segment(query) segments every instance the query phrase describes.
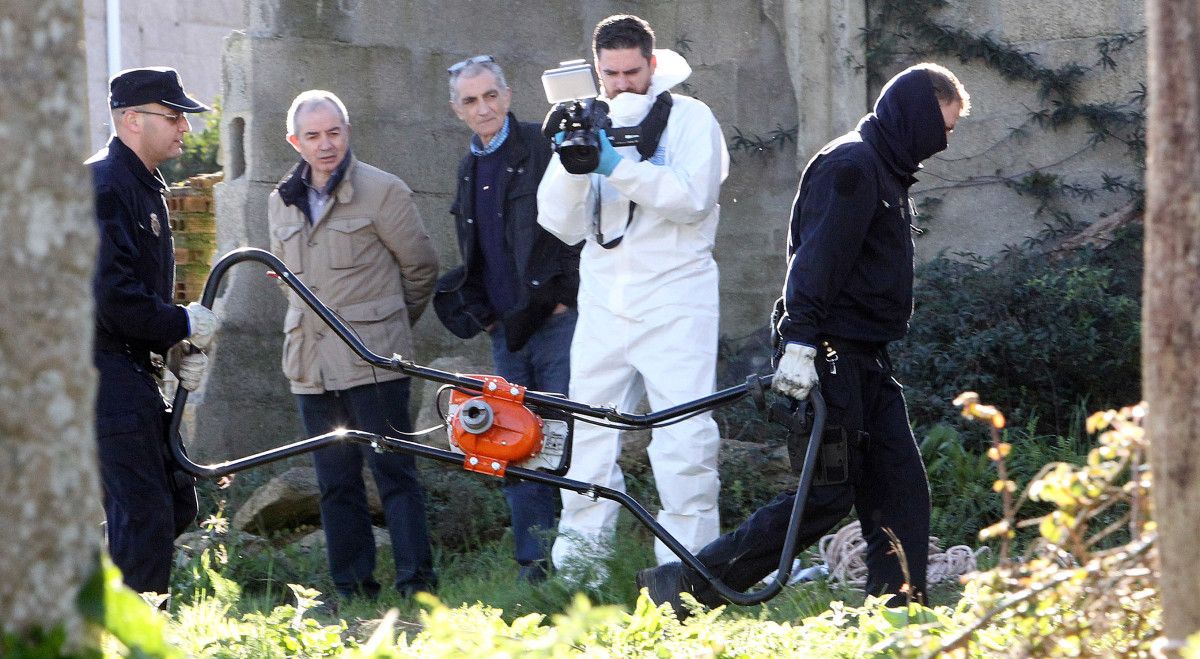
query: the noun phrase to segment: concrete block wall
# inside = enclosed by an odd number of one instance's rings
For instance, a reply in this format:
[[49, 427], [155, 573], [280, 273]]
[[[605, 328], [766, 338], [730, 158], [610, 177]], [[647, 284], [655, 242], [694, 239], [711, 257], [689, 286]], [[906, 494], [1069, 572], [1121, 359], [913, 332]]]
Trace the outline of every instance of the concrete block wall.
[[[951, 137], [948, 150], [930, 160], [913, 193], [918, 201], [928, 196], [942, 199], [927, 232], [916, 240], [918, 260], [963, 250], [989, 256], [1036, 234], [1052, 219], [1048, 213], [1036, 214], [1040, 201], [1007, 188], [996, 175], [1013, 176], [1036, 170], [1060, 176], [1070, 183], [1099, 189], [1103, 173], [1137, 181], [1139, 173], [1124, 144], [1111, 140], [1094, 149], [1087, 148], [1090, 135], [1083, 120], [1059, 128], [1039, 127], [1029, 122], [1029, 112], [1044, 107], [1037, 84], [1004, 79], [997, 71], [978, 62], [963, 63], [951, 56], [932, 58], [955, 71], [972, 96], [974, 108]], [[1143, 4], [1124, 0], [1101, 0], [1094, 3], [1049, 5], [1028, 0], [994, 0], [984, 3], [965, 0], [952, 0], [934, 20], [1008, 42], [1023, 52], [1032, 53], [1041, 65], [1055, 70], [1073, 63], [1092, 68], [1080, 83], [1078, 103], [1126, 103], [1146, 80], [1145, 40], [1135, 42], [1114, 55], [1116, 69], [1098, 67], [1097, 44], [1103, 39], [1145, 28]], [[1098, 191], [1092, 199], [1063, 198], [1061, 207], [1079, 221], [1092, 222], [1128, 204], [1125, 193]], [[1025, 127], [1027, 136], [1021, 140], [1010, 136], [1015, 127]]]
[[[688, 89], [711, 106], [729, 136], [737, 128], [749, 134], [767, 135], [779, 126], [790, 128], [797, 124], [796, 97], [790, 90], [782, 8], [776, 7], [777, 20], [763, 20], [759, 3], [643, 3], [633, 9], [621, 3], [478, 2], [474, 3], [355, 3], [352, 12], [342, 12], [337, 3], [322, 3], [320, 11], [285, 2], [252, 3], [246, 35], [238, 38], [239, 62], [229, 72], [226, 125], [236, 117], [244, 121], [246, 174], [252, 182], [273, 183], [295, 162], [295, 154], [283, 140], [284, 115], [294, 93], [312, 87], [326, 87], [342, 96], [352, 116], [354, 152], [361, 158], [397, 173], [418, 193], [418, 202], [446, 266], [457, 261], [448, 214], [454, 167], [464, 150], [469, 133], [448, 109], [445, 67], [461, 58], [482, 52], [495, 54], [504, 67], [515, 93], [514, 110], [523, 120], [540, 121], [547, 108], [540, 88], [540, 72], [567, 58], [589, 57], [590, 33], [596, 21], [613, 12], [636, 10], [657, 28], [660, 46], [672, 47], [685, 39], [691, 50], [685, 54], [695, 70]], [[759, 155], [739, 154], [724, 187], [722, 233], [718, 240], [719, 261], [736, 270], [739, 253], [747, 243], [768, 253], [782, 250], [780, 223], [786, 224], [786, 207], [794, 192], [798, 157], [792, 144], [784, 149]], [[746, 290], [726, 290], [728, 330], [737, 331], [761, 322], [766, 303], [744, 304]], [[249, 75], [255, 80], [245, 99], [233, 98]], [[479, 15], [503, 15], [504, 20], [478, 21]], [[829, 130], [800, 127], [824, 138]]]
[[[326, 88], [340, 95], [351, 114], [353, 150], [359, 158], [399, 175], [414, 189], [422, 216], [437, 246], [443, 270], [459, 263], [449, 214], [455, 168], [471, 135], [449, 108], [445, 69], [455, 61], [480, 53], [493, 53], [504, 67], [514, 94], [513, 110], [523, 120], [540, 122], [548, 107], [541, 90], [540, 73], [566, 59], [590, 58], [590, 34], [598, 20], [616, 12], [636, 11], [656, 28], [660, 47], [682, 47], [694, 70], [689, 91], [711, 105], [726, 130], [766, 135], [777, 127], [795, 125], [796, 96], [789, 90], [782, 6], [768, 8], [776, 20], [762, 20], [760, 3], [587, 3], [496, 2], [313, 3], [274, 0], [249, 2], [246, 29], [226, 40], [222, 130], [226, 181], [218, 187], [218, 253], [243, 245], [267, 247], [265, 208], [269, 191], [298, 158], [284, 139], [286, 110], [295, 94], [309, 88]], [[227, 332], [216, 349], [204, 410], [198, 420], [198, 438], [216, 454], [231, 455], [241, 426], [235, 410], [243, 396], [255, 397], [252, 425], [296, 429], [294, 407], [278, 372], [283, 300], [259, 275], [233, 272], [218, 309], [225, 309], [239, 336]], [[716, 251], [723, 271], [722, 300], [725, 331], [744, 333], [765, 323], [772, 295], [763, 285], [762, 260], [783, 253], [787, 206], [794, 192], [797, 161], [794, 145], [760, 154], [738, 153], [722, 196], [722, 221]], [[418, 323], [417, 361], [424, 363], [449, 355], [464, 355], [473, 363], [490, 363], [486, 338], [463, 342], [445, 332], [430, 310]], [[254, 371], [252, 388], [236, 383], [247, 369]], [[266, 439], [244, 437], [261, 448]]]

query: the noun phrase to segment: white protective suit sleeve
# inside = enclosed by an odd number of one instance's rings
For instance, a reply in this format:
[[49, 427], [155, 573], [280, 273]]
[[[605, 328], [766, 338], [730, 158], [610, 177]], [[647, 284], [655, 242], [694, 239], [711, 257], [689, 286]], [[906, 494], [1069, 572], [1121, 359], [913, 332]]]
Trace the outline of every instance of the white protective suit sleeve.
[[568, 245], [575, 245], [589, 236], [593, 214], [592, 207], [591, 175], [576, 175], [568, 173], [560, 163], [558, 155], [554, 153], [539, 185], [537, 196], [539, 225]]
[[721, 184], [728, 172], [728, 156], [720, 126], [706, 105], [685, 98], [675, 104], [660, 144], [671, 145], [661, 165], [650, 161], [638, 161], [629, 157], [633, 147], [620, 148], [623, 159], [608, 178], [593, 174], [578, 175], [567, 173], [555, 154], [547, 168], [538, 190], [539, 224], [568, 244], [575, 244], [591, 235], [594, 198], [592, 188], [593, 181], [605, 180], [622, 196], [671, 221], [688, 224], [705, 220], [717, 203]]
[[626, 157], [619, 163], [607, 180], [621, 194], [644, 208], [652, 209], [668, 220], [687, 224], [697, 222], [708, 216], [718, 201], [720, 186], [728, 172], [728, 156], [719, 124], [707, 106], [699, 103], [676, 103], [660, 144], [670, 144], [673, 150], [666, 153], [663, 166], [649, 161], [639, 161]]

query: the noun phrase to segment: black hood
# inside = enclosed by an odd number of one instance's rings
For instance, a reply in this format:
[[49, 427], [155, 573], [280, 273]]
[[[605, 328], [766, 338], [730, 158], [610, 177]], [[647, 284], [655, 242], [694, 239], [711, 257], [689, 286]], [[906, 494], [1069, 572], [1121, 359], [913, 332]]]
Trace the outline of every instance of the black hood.
[[923, 68], [911, 67], [892, 78], [884, 87], [874, 107], [874, 112], [864, 117], [859, 123], [858, 130], [866, 141], [874, 147], [888, 165], [902, 175], [911, 176], [921, 168], [921, 162], [948, 147], [944, 121], [928, 73]]

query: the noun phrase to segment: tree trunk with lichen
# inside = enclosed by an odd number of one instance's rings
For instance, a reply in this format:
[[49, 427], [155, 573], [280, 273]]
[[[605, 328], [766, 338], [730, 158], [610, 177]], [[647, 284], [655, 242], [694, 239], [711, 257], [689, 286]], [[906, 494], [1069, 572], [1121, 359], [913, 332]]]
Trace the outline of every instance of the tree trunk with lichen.
[[1173, 645], [1200, 629], [1200, 573], [1194, 560], [1200, 529], [1200, 421], [1200, 175], [1200, 6], [1193, 0], [1148, 0], [1149, 50], [1149, 79], [1147, 199], [1143, 320], [1143, 369], [1144, 395], [1150, 406], [1146, 428], [1152, 447], [1155, 513], [1158, 524], [1162, 577], [1160, 582], [1166, 635]]
[[94, 570], [102, 539], [93, 419], [94, 376], [90, 357], [93, 328], [90, 283], [96, 244], [89, 175], [81, 163], [86, 154], [86, 110], [81, 3], [76, 0], [42, 0], [38, 2], [4, 1], [0, 17], [0, 214], [0, 370], [0, 530], [0, 630], [21, 635], [36, 628], [64, 627], [72, 644], [82, 641], [84, 634], [76, 604], [79, 588]]

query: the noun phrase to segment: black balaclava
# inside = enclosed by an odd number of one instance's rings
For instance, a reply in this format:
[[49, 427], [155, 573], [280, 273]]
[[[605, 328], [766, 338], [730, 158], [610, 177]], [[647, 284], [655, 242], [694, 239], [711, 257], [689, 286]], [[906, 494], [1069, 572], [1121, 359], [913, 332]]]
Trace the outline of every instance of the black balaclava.
[[913, 66], [894, 76], [884, 87], [874, 107], [874, 112], [864, 117], [858, 125], [858, 131], [880, 154], [885, 162], [903, 176], [911, 176], [921, 168], [921, 161], [947, 148], [947, 141], [944, 120], [927, 71], [919, 66]]

